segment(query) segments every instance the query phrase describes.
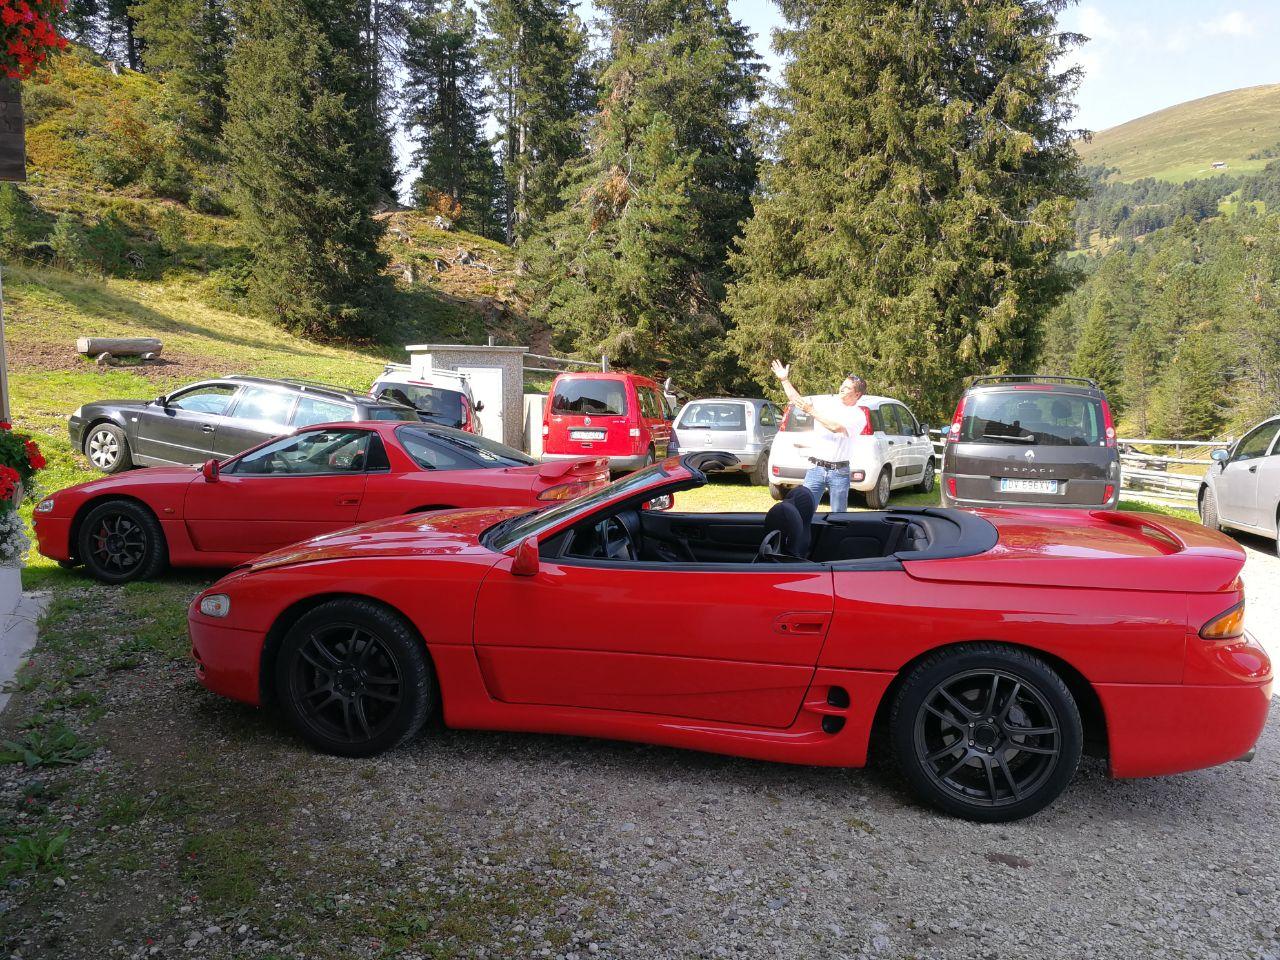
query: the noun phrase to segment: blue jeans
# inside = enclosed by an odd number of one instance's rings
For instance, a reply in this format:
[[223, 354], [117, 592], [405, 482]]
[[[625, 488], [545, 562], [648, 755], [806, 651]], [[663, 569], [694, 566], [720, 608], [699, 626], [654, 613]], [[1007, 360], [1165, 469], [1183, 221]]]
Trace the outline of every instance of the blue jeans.
[[847, 464], [837, 469], [829, 469], [815, 465], [810, 467], [805, 476], [802, 485], [813, 493], [816, 501], [820, 501], [825, 488], [830, 490], [830, 508], [832, 512], [843, 512], [847, 510], [850, 485], [850, 469]]

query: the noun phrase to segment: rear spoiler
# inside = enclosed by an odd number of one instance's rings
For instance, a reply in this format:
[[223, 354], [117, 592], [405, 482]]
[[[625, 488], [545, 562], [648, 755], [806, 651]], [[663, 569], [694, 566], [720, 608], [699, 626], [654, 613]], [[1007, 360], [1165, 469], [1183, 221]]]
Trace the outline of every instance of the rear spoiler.
[[539, 466], [539, 476], [543, 479], [548, 481], [573, 477], [594, 477], [604, 473], [607, 477], [609, 470], [609, 461], [607, 457], [587, 458], [572, 460], [554, 460], [542, 462]]
[[1142, 534], [1162, 547], [1169, 547], [1163, 552], [1172, 553], [1188, 550], [1193, 546], [1170, 525], [1148, 516], [1122, 512], [1098, 510], [1089, 512], [1093, 518], [1117, 526], [1121, 526]]

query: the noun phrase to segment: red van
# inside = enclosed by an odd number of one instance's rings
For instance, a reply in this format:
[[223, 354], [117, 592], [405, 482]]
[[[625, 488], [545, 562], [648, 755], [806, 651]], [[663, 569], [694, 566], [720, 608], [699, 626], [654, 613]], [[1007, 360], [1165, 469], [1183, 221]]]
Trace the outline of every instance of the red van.
[[623, 372], [559, 374], [554, 381], [544, 411], [543, 434], [543, 459], [589, 456], [608, 456], [611, 470], [617, 472], [637, 469], [667, 456], [671, 435], [670, 416], [659, 384], [645, 377]]

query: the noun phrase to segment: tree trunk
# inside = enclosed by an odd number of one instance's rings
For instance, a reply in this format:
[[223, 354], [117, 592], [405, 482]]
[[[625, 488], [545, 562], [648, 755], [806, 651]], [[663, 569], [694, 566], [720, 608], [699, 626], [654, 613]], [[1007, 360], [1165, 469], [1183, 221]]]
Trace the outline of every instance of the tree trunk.
[[20, 87], [19, 82], [0, 78], [0, 181], [25, 181], [25, 129]]
[[113, 355], [138, 356], [148, 353], [159, 354], [162, 350], [161, 340], [154, 338], [118, 338], [82, 337], [77, 339], [76, 349], [78, 353], [91, 356], [96, 356], [102, 353], [109, 353]]

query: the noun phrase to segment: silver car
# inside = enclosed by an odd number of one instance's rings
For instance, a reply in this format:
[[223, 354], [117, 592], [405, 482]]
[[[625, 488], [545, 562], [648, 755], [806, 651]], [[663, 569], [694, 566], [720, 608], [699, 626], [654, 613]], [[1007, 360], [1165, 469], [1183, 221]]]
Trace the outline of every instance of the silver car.
[[680, 454], [702, 451], [726, 452], [735, 456], [739, 463], [732, 469], [751, 474], [753, 484], [766, 485], [769, 453], [781, 419], [781, 411], [766, 399], [710, 398], [690, 401], [682, 408], [674, 423], [674, 432]]
[[1213, 530], [1232, 528], [1276, 539], [1280, 551], [1280, 442], [1276, 439], [1280, 431], [1280, 417], [1274, 417], [1251, 429], [1230, 450], [1216, 449], [1211, 455], [1216, 462], [1205, 474], [1199, 492], [1199, 511], [1202, 523]]

